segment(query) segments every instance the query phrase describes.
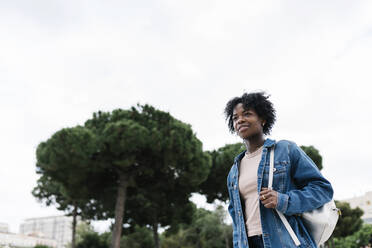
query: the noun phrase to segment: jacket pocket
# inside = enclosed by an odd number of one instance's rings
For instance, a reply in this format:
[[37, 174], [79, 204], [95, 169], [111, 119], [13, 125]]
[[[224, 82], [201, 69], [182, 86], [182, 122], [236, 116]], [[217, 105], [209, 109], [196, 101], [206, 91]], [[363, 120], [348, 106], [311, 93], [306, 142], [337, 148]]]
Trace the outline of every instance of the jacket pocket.
[[[287, 168], [288, 162], [284, 161], [275, 161], [274, 166], [273, 180], [273, 184], [272, 186], [274, 190], [283, 193], [285, 193], [286, 186], [287, 172]], [[266, 163], [264, 170], [263, 181], [262, 183], [263, 187], [268, 187], [270, 165]]]

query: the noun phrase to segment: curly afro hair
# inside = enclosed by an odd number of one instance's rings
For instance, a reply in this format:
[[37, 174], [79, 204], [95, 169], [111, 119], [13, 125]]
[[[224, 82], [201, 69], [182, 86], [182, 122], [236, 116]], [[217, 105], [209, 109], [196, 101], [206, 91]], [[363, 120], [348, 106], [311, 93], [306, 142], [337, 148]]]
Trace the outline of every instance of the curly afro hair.
[[224, 111], [226, 119], [228, 122], [228, 127], [231, 133], [235, 132], [232, 118], [234, 109], [239, 103], [242, 103], [245, 110], [251, 109], [255, 111], [259, 117], [266, 121], [263, 127], [263, 132], [265, 135], [270, 134], [271, 130], [276, 119], [275, 113], [276, 113], [272, 103], [267, 99], [270, 97], [263, 92], [256, 92], [254, 93], [245, 93], [240, 97], [236, 97], [232, 99], [227, 103]]

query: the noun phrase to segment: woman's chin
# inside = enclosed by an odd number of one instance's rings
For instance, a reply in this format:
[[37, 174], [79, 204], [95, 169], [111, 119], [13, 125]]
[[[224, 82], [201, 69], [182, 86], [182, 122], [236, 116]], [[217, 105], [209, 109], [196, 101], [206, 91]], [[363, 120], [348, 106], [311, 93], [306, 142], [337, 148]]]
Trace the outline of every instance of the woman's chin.
[[247, 140], [249, 137], [249, 135], [242, 133], [237, 134], [240, 135], [238, 136], [244, 140]]

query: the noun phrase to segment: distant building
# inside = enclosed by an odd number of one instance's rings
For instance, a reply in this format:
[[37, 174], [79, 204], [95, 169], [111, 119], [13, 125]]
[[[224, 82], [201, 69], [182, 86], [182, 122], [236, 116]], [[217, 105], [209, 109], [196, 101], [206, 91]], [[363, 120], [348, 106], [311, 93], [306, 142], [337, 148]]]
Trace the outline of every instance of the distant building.
[[72, 222], [73, 218], [69, 216], [53, 216], [49, 217], [45, 217], [35, 218], [26, 219], [20, 226], [20, 233], [22, 234], [35, 236], [39, 237], [43, 237], [55, 240], [57, 241], [57, 248], [65, 248], [66, 245], [71, 242], [72, 236]]
[[370, 191], [361, 196], [348, 199], [342, 201], [347, 202], [348, 202], [352, 208], [354, 208], [358, 207], [362, 209], [364, 213], [362, 217], [363, 221], [369, 224], [372, 224], [372, 191]]
[[33, 247], [37, 245], [43, 245], [55, 248], [57, 247], [57, 243], [55, 240], [37, 237], [33, 237], [19, 234], [5, 233], [0, 233], [0, 247], [23, 247], [28, 248]]
[[6, 223], [0, 223], [0, 233], [9, 233], [9, 225]]

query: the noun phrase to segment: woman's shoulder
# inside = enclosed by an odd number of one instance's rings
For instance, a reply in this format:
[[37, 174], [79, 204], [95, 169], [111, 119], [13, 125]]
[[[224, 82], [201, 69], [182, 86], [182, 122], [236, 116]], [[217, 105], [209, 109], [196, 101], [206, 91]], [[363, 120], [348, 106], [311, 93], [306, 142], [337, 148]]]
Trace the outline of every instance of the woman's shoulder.
[[283, 146], [287, 147], [296, 146], [296, 143], [292, 141], [283, 139], [284, 140], [281, 140], [277, 141], [275, 145], [278, 147], [283, 147]]
[[280, 140], [276, 142], [275, 147], [276, 145], [276, 150], [285, 152], [289, 154], [291, 154], [296, 151], [300, 149], [295, 142], [288, 140]]
[[233, 173], [235, 169], [236, 166], [233, 165], [236, 165], [237, 161], [239, 161], [244, 155], [245, 151], [243, 151], [241, 152], [235, 156], [232, 164], [230, 168], [229, 174]]

